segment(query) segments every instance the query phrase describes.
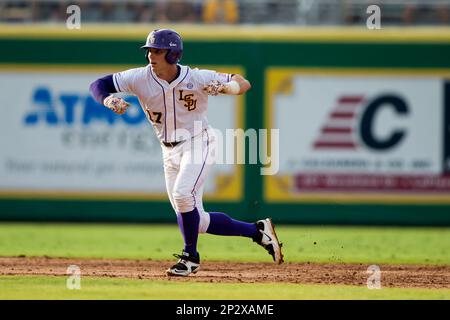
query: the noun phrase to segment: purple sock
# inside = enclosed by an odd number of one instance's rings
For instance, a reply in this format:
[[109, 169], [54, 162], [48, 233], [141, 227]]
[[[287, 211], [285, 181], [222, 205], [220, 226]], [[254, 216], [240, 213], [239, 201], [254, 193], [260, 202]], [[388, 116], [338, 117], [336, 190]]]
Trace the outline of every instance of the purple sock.
[[218, 235], [231, 236], [242, 236], [251, 238], [258, 232], [256, 225], [253, 223], [249, 223], [235, 220], [223, 213], [217, 212], [210, 212], [210, 223], [208, 228], [207, 233]]
[[189, 212], [181, 213], [177, 214], [177, 221], [180, 229], [183, 236], [185, 245], [184, 247], [184, 251], [190, 254], [197, 255], [197, 247], [198, 233], [200, 218], [198, 211], [195, 207], [194, 210]]

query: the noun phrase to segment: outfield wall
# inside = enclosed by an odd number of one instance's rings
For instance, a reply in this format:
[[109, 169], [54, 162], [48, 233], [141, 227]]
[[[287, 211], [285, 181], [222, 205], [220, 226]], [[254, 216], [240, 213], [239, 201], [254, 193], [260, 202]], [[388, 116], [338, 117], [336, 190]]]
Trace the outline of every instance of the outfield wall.
[[[207, 210], [228, 212], [235, 218], [250, 220], [270, 215], [280, 222], [327, 224], [389, 224], [450, 225], [450, 84], [450, 29], [398, 29], [375, 31], [351, 29], [254, 27], [210, 28], [177, 26], [185, 41], [185, 52], [182, 63], [197, 67], [244, 74], [252, 83], [252, 89], [243, 97], [213, 97], [208, 115], [212, 125], [222, 131], [228, 128], [279, 129], [279, 167], [276, 175], [260, 175], [261, 165], [215, 165], [206, 186], [205, 205]], [[132, 107], [125, 116], [120, 117], [97, 105], [88, 92], [89, 83], [99, 76], [142, 65], [145, 61], [139, 48], [152, 26], [85, 26], [80, 30], [68, 30], [54, 26], [30, 27], [0, 26], [0, 86], [4, 100], [0, 142], [0, 220], [166, 221], [176, 221], [166, 197], [158, 143], [135, 98], [129, 97]]]

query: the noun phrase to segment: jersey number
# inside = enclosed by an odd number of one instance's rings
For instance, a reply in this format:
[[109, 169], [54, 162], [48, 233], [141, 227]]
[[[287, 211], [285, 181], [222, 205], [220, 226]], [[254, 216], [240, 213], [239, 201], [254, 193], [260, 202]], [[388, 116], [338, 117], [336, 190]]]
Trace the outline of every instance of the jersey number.
[[[161, 112], [151, 112], [148, 110], [146, 110], [146, 111], [151, 122], [161, 124], [161, 120], [162, 114]], [[152, 115], [153, 113], [153, 117]]]

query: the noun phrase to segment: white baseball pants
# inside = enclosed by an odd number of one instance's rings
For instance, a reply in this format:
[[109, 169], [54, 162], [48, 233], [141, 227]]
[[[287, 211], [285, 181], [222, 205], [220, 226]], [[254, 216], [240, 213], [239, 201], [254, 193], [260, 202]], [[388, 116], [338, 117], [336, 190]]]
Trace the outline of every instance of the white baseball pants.
[[165, 179], [167, 192], [172, 206], [177, 215], [185, 212], [189, 212], [197, 208], [200, 216], [199, 229], [199, 233], [206, 233], [210, 222], [210, 218], [208, 213], [204, 211], [202, 200], [204, 183], [213, 161], [211, 151], [216, 141], [209, 128], [192, 138], [173, 147], [167, 147], [162, 145]]

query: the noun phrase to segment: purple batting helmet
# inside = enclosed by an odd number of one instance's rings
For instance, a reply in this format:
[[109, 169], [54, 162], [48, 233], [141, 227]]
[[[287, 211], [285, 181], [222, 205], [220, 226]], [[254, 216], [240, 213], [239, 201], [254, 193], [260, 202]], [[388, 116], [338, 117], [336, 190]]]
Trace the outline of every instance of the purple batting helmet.
[[181, 59], [183, 51], [183, 43], [180, 35], [176, 31], [169, 29], [156, 29], [151, 32], [148, 36], [145, 45], [140, 48], [142, 49], [146, 49], [146, 56], [148, 59], [148, 49], [152, 48], [161, 49], [169, 49], [165, 57], [166, 61], [171, 64], [177, 64]]

